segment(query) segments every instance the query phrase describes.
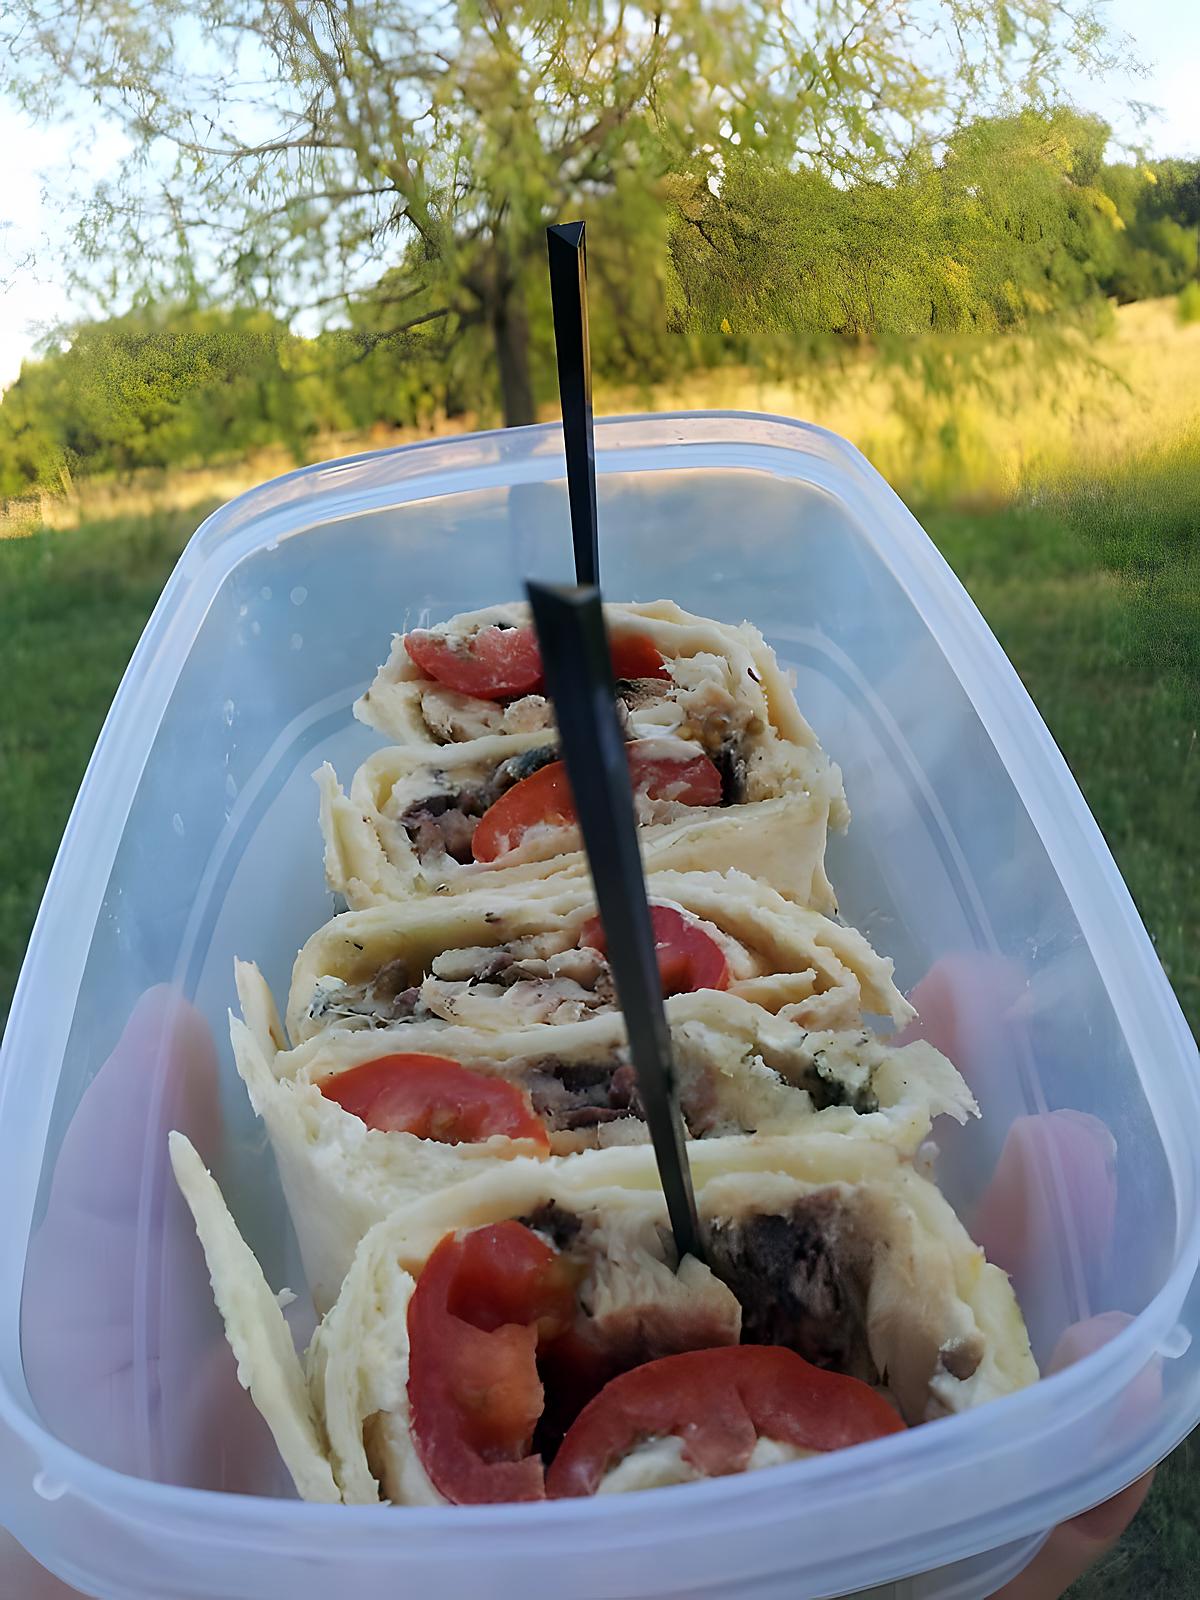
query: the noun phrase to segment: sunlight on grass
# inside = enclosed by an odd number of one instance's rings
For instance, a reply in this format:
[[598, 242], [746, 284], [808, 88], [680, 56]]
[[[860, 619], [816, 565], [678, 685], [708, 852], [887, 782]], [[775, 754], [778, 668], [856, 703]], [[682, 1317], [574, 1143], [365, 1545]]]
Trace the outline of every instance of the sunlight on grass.
[[29, 932], [70, 808], [106, 711], [137, 639], [184, 542], [212, 505], [207, 503], [182, 513], [160, 512], [93, 523], [72, 532], [41, 533], [0, 543], [0, 680], [7, 688], [4, 715], [0, 719], [0, 811], [6, 822], [0, 833], [0, 1028], [4, 1021]]
[[846, 436], [907, 497], [929, 503], [951, 499], [1001, 505], [1024, 493], [1043, 491], [1064, 475], [1103, 467], [1117, 457], [1171, 442], [1188, 426], [1189, 412], [1181, 397], [1200, 395], [1200, 326], [1179, 327], [1173, 300], [1126, 305], [1115, 314], [1111, 335], [1078, 349], [1079, 361], [1056, 369], [1020, 359], [1020, 340], [998, 342], [991, 394], [966, 389], [930, 397], [914, 379], [898, 387], [865, 358], [834, 378], [817, 382], [804, 372], [787, 382], [772, 382], [737, 369], [723, 369], [649, 392], [604, 390], [596, 405], [607, 413], [648, 409], [744, 409], [799, 416]]

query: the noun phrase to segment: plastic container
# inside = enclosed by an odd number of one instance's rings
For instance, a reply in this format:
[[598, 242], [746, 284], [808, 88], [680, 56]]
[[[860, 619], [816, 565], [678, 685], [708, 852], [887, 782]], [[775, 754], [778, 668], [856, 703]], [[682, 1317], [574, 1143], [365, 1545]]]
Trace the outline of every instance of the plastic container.
[[[1200, 1117], [1196, 1050], [1143, 928], [1077, 788], [1013, 671], [954, 576], [897, 498], [854, 450], [832, 434], [780, 418], [707, 414], [606, 421], [597, 426], [603, 577], [612, 598], [672, 597], [696, 612], [757, 622], [798, 677], [800, 702], [844, 772], [855, 821], [830, 854], [845, 913], [890, 954], [977, 1090], [985, 1118], [944, 1143], [940, 1169], [948, 1194], [1008, 1258], [1043, 1362], [1067, 1327], [1104, 1312], [1102, 1348], [1018, 1396], [874, 1445], [767, 1473], [639, 1496], [514, 1508], [412, 1510], [307, 1506], [295, 1501], [231, 1368], [199, 1255], [165, 1168], [165, 1129], [180, 1125], [205, 1148], [273, 1282], [297, 1289], [297, 1336], [305, 1338], [305, 1298], [271, 1162], [232, 1069], [225, 1026], [235, 952], [258, 959], [281, 993], [296, 947], [329, 912], [310, 773], [328, 756], [345, 777], [377, 741], [349, 713], [396, 630], [518, 595], [524, 576], [571, 577], [561, 433], [550, 427], [437, 442], [306, 469], [254, 490], [210, 517], [188, 546], [136, 651], [89, 766], [31, 942], [4, 1044], [0, 1097], [0, 1517], [45, 1565], [86, 1591], [118, 1600], [426, 1595], [457, 1600], [553, 1593], [557, 1600], [795, 1600], [859, 1591], [918, 1600], [983, 1597], [1019, 1569], [1050, 1525], [1111, 1495], [1165, 1454], [1200, 1417], [1200, 1368], [1195, 1349]], [[1024, 1155], [1001, 1227], [976, 1209], [1010, 1126], [1023, 1118]]]

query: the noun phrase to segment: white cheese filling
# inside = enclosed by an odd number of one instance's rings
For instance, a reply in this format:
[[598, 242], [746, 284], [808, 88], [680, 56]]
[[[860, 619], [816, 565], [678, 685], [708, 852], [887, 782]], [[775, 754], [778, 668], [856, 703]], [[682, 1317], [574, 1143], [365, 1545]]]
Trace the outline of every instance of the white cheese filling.
[[[673, 1436], [645, 1440], [603, 1477], [597, 1489], [598, 1494], [621, 1493], [698, 1481], [706, 1476], [684, 1459], [682, 1441]], [[761, 1436], [756, 1443], [744, 1470], [752, 1471], [804, 1459], [817, 1453]]]

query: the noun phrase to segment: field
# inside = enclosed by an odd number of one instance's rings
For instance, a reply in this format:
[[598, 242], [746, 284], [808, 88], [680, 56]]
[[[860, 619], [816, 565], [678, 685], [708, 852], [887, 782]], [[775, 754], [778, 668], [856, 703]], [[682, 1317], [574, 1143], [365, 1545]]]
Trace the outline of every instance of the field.
[[[1168, 307], [1137, 306], [1120, 315], [1115, 336], [1100, 352], [1112, 374], [1080, 376], [1056, 391], [1012, 379], [1019, 403], [990, 421], [978, 399], [930, 412], [922, 446], [882, 404], [884, 393], [870, 374], [855, 375], [836, 393], [772, 387], [729, 373], [680, 395], [654, 395], [654, 407], [729, 405], [814, 414], [862, 442], [912, 502], [1008, 651], [1077, 776], [1143, 914], [1193, 1028], [1200, 1031], [1200, 879], [1193, 845], [1200, 806], [1200, 414], [1185, 415], [1180, 396], [1200, 396], [1200, 327], [1177, 329]], [[79, 525], [0, 541], [0, 678], [7, 686], [0, 741], [0, 1022], [4, 1016], [38, 899], [90, 748], [130, 650], [178, 551], [208, 505], [188, 503], [177, 481], [163, 505], [143, 485], [134, 504], [112, 492], [75, 513]], [[1072, 1591], [1078, 1600], [1181, 1600], [1195, 1593], [1200, 1560], [1200, 1444], [1193, 1439], [1162, 1470], [1150, 1502], [1116, 1554]], [[638, 396], [606, 396], [606, 410], [644, 408]], [[215, 489], [196, 478], [192, 502]]]

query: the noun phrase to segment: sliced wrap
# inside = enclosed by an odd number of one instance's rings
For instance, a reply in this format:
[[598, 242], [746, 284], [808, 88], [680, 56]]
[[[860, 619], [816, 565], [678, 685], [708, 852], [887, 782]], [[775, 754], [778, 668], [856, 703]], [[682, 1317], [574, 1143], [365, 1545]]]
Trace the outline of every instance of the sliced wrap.
[[[328, 1029], [287, 1051], [267, 986], [255, 967], [239, 963], [238, 987], [246, 1022], [230, 1019], [238, 1070], [271, 1139], [314, 1296], [320, 1306], [331, 1304], [361, 1237], [372, 1224], [424, 1194], [458, 1183], [487, 1165], [523, 1156], [544, 1159], [644, 1143], [647, 1139], [619, 1013], [610, 1013], [549, 1029], [538, 1025], [490, 1034], [433, 1020], [378, 1029]], [[904, 1155], [914, 1154], [939, 1114], [964, 1121], [977, 1107], [952, 1063], [923, 1040], [896, 1047], [865, 1028], [811, 1031], [727, 992], [704, 990], [675, 996], [666, 1002], [684, 1119], [691, 1138], [735, 1138], [763, 1142], [816, 1127], [891, 1143]], [[401, 1077], [413, 1058], [443, 1058], [520, 1090], [540, 1140], [502, 1135], [446, 1143], [414, 1132], [377, 1127], [336, 1100], [340, 1077], [392, 1061]]]
[[[287, 1010], [288, 1033], [296, 1045], [328, 1027], [378, 1026], [434, 1017], [493, 1032], [537, 1022], [564, 1023], [613, 1010], [617, 1004], [607, 964], [591, 945], [594, 906], [589, 885], [551, 881], [500, 894], [483, 893], [397, 903], [339, 915], [309, 938], [295, 962]], [[861, 934], [783, 897], [771, 887], [739, 872], [658, 872], [646, 879], [652, 907], [671, 908], [724, 954], [724, 981], [717, 986], [812, 1029], [856, 1027], [865, 1013], [889, 1017], [899, 1026], [915, 1015], [892, 981], [893, 962], [876, 954]]]
[[[822, 865], [827, 827], [843, 828], [848, 815], [839, 771], [822, 752], [770, 650], [756, 630], [694, 618], [668, 602], [605, 608], [616, 650], [621, 640], [635, 636], [661, 664], [658, 675], [618, 680], [618, 705], [630, 743], [637, 808], [652, 867], [734, 867], [764, 878], [786, 894], [828, 912], [836, 904]], [[529, 822], [545, 814], [528, 794], [522, 824], [479, 848], [488, 827], [479, 820], [516, 786], [558, 760], [552, 709], [540, 691], [505, 701], [461, 693], [427, 676], [409, 653], [413, 640], [453, 641], [462, 648], [485, 633], [504, 640], [527, 636], [536, 661], [526, 606], [508, 605], [457, 617], [437, 629], [395, 639], [390, 659], [356, 707], [356, 714], [398, 741], [361, 766], [346, 797], [328, 765], [317, 774], [330, 887], [356, 908], [418, 893], [470, 888], [482, 875], [513, 882], [557, 870], [583, 871], [578, 832], [568, 820]], [[668, 775], [699, 757], [702, 771], [698, 786]]]
[[[426, 893], [458, 892], [483, 887], [497, 890], [552, 875], [579, 878], [588, 870], [575, 827], [546, 827], [532, 830], [518, 847], [489, 864], [470, 860], [470, 830], [497, 788], [496, 773], [521, 770], [521, 757], [544, 749], [540, 734], [531, 752], [526, 737], [486, 738], [444, 749], [432, 761], [424, 752], [393, 746], [370, 758], [357, 772], [347, 797], [328, 763], [317, 772], [327, 882], [354, 910]], [[640, 837], [647, 870], [737, 869], [770, 882], [789, 898], [829, 913], [837, 907], [823, 864], [832, 801], [828, 789], [796, 787], [732, 805], [702, 806], [655, 800], [640, 805]], [[464, 822], [464, 805], [473, 815]]]
[[[916, 1425], [1015, 1391], [1038, 1377], [1020, 1312], [1005, 1274], [986, 1262], [937, 1188], [884, 1146], [816, 1132], [766, 1149], [716, 1139], [692, 1146], [693, 1175], [712, 1268], [688, 1259], [677, 1272], [651, 1150], [644, 1147], [582, 1155], [562, 1165], [516, 1160], [426, 1199], [378, 1224], [362, 1241], [338, 1298], [322, 1319], [305, 1359], [306, 1393], [297, 1382], [299, 1359], [277, 1339], [246, 1342], [240, 1308], [276, 1303], [248, 1251], [209, 1250], [209, 1241], [235, 1233], [217, 1191], [185, 1138], [172, 1135], [172, 1159], [208, 1252], [215, 1291], [239, 1355], [243, 1377], [271, 1426], [303, 1496], [324, 1497], [322, 1454], [345, 1502], [427, 1504], [445, 1499], [411, 1414], [409, 1300], [428, 1260], [445, 1237], [516, 1220], [564, 1257], [575, 1285], [575, 1336], [602, 1358], [602, 1372], [627, 1370], [673, 1352], [738, 1344], [783, 1345], [815, 1364], [885, 1388], [907, 1424]], [[647, 1438], [609, 1473], [600, 1491], [680, 1480], [699, 1475], [666, 1440]], [[564, 1403], [552, 1369], [545, 1371], [544, 1422]], [[790, 1453], [766, 1450], [761, 1459], [788, 1459]]]
[[[762, 743], [773, 738], [811, 753], [814, 773], [828, 765], [813, 732], [797, 707], [793, 689], [759, 631], [747, 622], [735, 626], [692, 615], [668, 600], [646, 603], [604, 605], [611, 640], [634, 635], [652, 645], [662, 658], [661, 676], [618, 680], [621, 686], [637, 685], [637, 692], [624, 692], [632, 732], [641, 737], [671, 735], [695, 739], [714, 752], [748, 736], [759, 741], [760, 761], [769, 761]], [[553, 713], [541, 693], [492, 700], [450, 690], [422, 671], [409, 654], [404, 635], [395, 635], [390, 657], [354, 708], [357, 717], [398, 743], [421, 746], [453, 744], [490, 735], [536, 735], [553, 728]], [[509, 603], [458, 616], [428, 632], [450, 641], [468, 642], [480, 629], [529, 627], [529, 611], [525, 603]], [[734, 750], [733, 758], [751, 759], [751, 751]]]

